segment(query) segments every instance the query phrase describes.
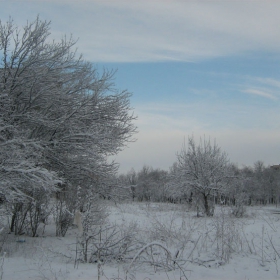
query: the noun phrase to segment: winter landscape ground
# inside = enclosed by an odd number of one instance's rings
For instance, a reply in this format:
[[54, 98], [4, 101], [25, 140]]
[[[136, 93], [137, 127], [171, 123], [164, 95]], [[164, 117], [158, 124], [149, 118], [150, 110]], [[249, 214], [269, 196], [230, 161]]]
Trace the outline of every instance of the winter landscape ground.
[[[154, 279], [158, 280], [165, 279], [175, 280], [184, 279], [247, 279], [279, 279], [280, 251], [280, 211], [274, 206], [254, 206], [246, 208], [246, 215], [240, 219], [231, 215], [230, 208], [223, 206], [216, 207], [214, 217], [197, 217], [196, 212], [191, 210], [184, 204], [131, 202], [127, 203], [114, 203], [106, 200], [108, 215], [103, 225], [105, 229], [99, 241], [99, 248], [107, 249], [118, 243], [114, 250], [116, 255], [123, 247], [127, 245], [123, 259], [106, 256], [90, 263], [80, 262], [78, 241], [80, 233], [74, 225], [67, 233], [65, 237], [56, 237], [54, 221], [50, 218], [47, 225], [40, 224], [40, 237], [18, 236], [7, 234], [4, 228], [1, 233], [1, 247], [3, 255], [0, 260], [0, 279], [82, 279], [137, 279], [141, 280]], [[120, 236], [125, 237], [119, 244]]]

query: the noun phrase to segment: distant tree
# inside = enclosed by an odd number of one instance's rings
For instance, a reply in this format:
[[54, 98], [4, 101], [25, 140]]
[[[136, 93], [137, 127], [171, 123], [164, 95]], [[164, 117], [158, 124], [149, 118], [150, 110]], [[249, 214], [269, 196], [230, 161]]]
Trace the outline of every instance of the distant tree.
[[278, 203], [280, 192], [280, 174], [279, 170], [275, 170], [269, 167], [267, 169], [266, 167], [267, 184], [268, 202], [268, 203], [275, 204], [277, 205]]
[[252, 197], [254, 197], [256, 201], [262, 204], [272, 203], [276, 203], [277, 201], [277, 197], [279, 193], [279, 182], [280, 174], [279, 170], [275, 170], [267, 166], [265, 166], [264, 162], [260, 161], [258, 161], [254, 163], [253, 172], [253, 184], [252, 182], [253, 188], [251, 189], [252, 193]]
[[137, 179], [137, 175], [134, 169], [132, 168], [127, 174], [126, 176], [127, 182], [130, 188], [131, 192], [132, 199], [134, 202], [134, 200], [136, 196], [136, 189]]
[[166, 195], [165, 197], [166, 186], [168, 178], [168, 172], [164, 170], [159, 169], [155, 169], [149, 166], [145, 165], [137, 173], [133, 168], [127, 173], [119, 176], [119, 180], [123, 185], [126, 189], [130, 188], [130, 192], [133, 202], [136, 198], [139, 201], [165, 201]]
[[225, 188], [231, 176], [229, 166], [229, 161], [226, 153], [221, 151], [221, 148], [214, 141], [213, 145], [210, 140], [200, 139], [199, 144], [196, 144], [193, 137], [188, 137], [188, 148], [187, 150], [184, 144], [181, 151], [177, 154], [178, 168], [180, 173], [180, 177], [187, 189], [188, 188], [202, 201], [203, 209], [206, 215], [209, 216], [213, 215], [214, 211], [214, 194]]
[[137, 173], [137, 177], [136, 196], [139, 201], [150, 201], [152, 197], [152, 190], [150, 186], [149, 173], [150, 173], [152, 169], [150, 166], [144, 165], [141, 170]]
[[243, 217], [246, 212], [246, 207], [249, 203], [250, 197], [248, 190], [248, 185], [250, 185], [250, 179], [251, 181], [250, 173], [244, 172], [243, 173], [243, 169], [238, 168], [238, 166], [234, 164], [230, 164], [229, 167], [233, 176], [228, 185], [226, 189], [224, 189], [222, 193], [220, 193], [220, 202], [224, 205], [229, 205], [231, 208], [231, 213], [237, 217]]
[[192, 202], [193, 194], [192, 189], [188, 187], [186, 183], [184, 173], [183, 175], [179, 166], [178, 162], [174, 162], [172, 166], [170, 167], [168, 175], [168, 182], [166, 188], [165, 194], [168, 201], [174, 202], [179, 201], [186, 201], [191, 203]]

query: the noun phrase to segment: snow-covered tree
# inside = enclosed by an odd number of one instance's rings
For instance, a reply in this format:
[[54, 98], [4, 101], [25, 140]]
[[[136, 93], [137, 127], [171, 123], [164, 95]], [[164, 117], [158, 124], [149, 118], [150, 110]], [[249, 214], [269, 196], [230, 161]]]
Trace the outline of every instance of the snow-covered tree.
[[178, 166], [177, 167], [179, 171], [181, 182], [187, 188], [191, 191], [194, 196], [198, 197], [202, 201], [203, 209], [206, 215], [209, 216], [213, 215], [214, 209], [214, 195], [227, 185], [230, 175], [231, 170], [228, 165], [229, 161], [226, 153], [222, 151], [220, 147], [214, 141], [213, 145], [210, 140], [200, 139], [199, 144], [196, 144], [193, 137], [188, 137], [188, 148], [187, 150], [184, 144], [181, 151], [177, 155]]
[[59, 41], [52, 41], [50, 35], [50, 22], [42, 21], [38, 18], [33, 22], [27, 23], [22, 29], [14, 25], [11, 19], [6, 23], [0, 22], [0, 143], [0, 194], [7, 200], [29, 199], [33, 189], [40, 188], [54, 191], [59, 181], [65, 186], [92, 188], [96, 182], [100, 183], [103, 179], [117, 170], [117, 165], [107, 161], [108, 156], [118, 153], [131, 140], [136, 128], [132, 121], [136, 119], [131, 111], [129, 99], [131, 95], [129, 92], [116, 90], [113, 83], [114, 72], [105, 70], [100, 75], [92, 63], [85, 61], [82, 56], [77, 56], [73, 39], [64, 38]]

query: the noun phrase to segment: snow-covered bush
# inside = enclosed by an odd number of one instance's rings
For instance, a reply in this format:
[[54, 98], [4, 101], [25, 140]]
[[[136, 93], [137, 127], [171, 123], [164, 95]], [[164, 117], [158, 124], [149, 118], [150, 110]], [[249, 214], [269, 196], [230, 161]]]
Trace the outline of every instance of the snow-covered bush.
[[64, 183], [63, 185], [59, 185], [59, 190], [56, 194], [54, 198], [54, 204], [53, 213], [55, 221], [56, 229], [56, 236], [60, 236], [64, 237], [66, 234], [68, 230], [73, 223], [74, 215], [74, 213], [77, 207], [77, 203], [78, 199], [77, 195], [73, 190], [71, 187], [67, 187]]
[[11, 213], [10, 230], [12, 232], [16, 235], [20, 235], [25, 234], [30, 235], [34, 237], [37, 236], [37, 232], [39, 227], [41, 223], [45, 226], [47, 222], [48, 217], [51, 212], [50, 197], [50, 192], [46, 190], [42, 189], [36, 189], [31, 192], [25, 194], [25, 198], [20, 201], [5, 203], [7, 211]]
[[233, 215], [238, 218], [243, 217], [246, 213], [247, 206], [246, 205], [247, 200], [244, 199], [244, 197], [237, 197], [235, 201], [235, 205], [232, 205], [231, 207], [231, 211], [232, 215]]
[[104, 203], [102, 203], [97, 195], [91, 194], [89, 191], [87, 202], [83, 205], [82, 218], [82, 232], [80, 232], [77, 241], [78, 242], [79, 258], [84, 262], [97, 262], [96, 259], [100, 261], [101, 255], [101, 245], [103, 238], [104, 234], [108, 229], [108, 224], [106, 220], [108, 214], [106, 212], [106, 207]]
[[241, 251], [243, 242], [242, 237], [242, 225], [237, 221], [229, 215], [231, 214], [222, 207], [221, 206], [221, 211], [212, 221], [212, 225], [214, 229], [214, 238], [216, 246], [215, 253], [216, 257], [226, 263], [228, 263], [232, 253]]
[[7, 239], [7, 226], [4, 224], [6, 223], [0, 222], [0, 254], [1, 254], [4, 252], [2, 251], [5, 243]]
[[97, 197], [92, 195], [88, 202], [84, 206], [82, 216], [82, 232], [79, 231], [76, 242], [76, 249], [75, 266], [78, 266], [79, 262], [96, 264], [98, 272], [98, 279], [100, 279], [102, 272], [102, 267], [107, 264], [121, 264], [125, 265], [128, 261], [132, 259], [135, 254], [143, 244], [138, 240], [139, 230], [136, 224], [132, 223], [128, 225], [118, 225], [114, 223], [110, 223], [107, 218], [108, 214], [104, 202]]

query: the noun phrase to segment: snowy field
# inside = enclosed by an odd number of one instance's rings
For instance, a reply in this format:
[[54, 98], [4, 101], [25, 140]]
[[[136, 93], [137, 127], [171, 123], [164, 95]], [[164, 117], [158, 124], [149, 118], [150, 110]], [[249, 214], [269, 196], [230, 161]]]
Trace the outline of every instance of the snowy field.
[[189, 279], [193, 280], [210, 279], [255, 279], [280, 279], [280, 216], [275, 206], [258, 207], [260, 206], [248, 207], [244, 218], [235, 218], [230, 213], [230, 209], [226, 207], [216, 207], [214, 217], [196, 217], [196, 212], [188, 209], [186, 205], [181, 205], [157, 203], [125, 203], [116, 205], [107, 201], [108, 215], [103, 236], [99, 241], [108, 244], [102, 248], [113, 246], [118, 237], [124, 235], [120, 247], [127, 246], [125, 256], [120, 260], [112, 257], [101, 258], [91, 263], [83, 263], [79, 260], [78, 229], [73, 227], [67, 233], [65, 237], [55, 237], [55, 224], [50, 220], [44, 229], [40, 228], [42, 236], [34, 237], [7, 235], [2, 233], [1, 240], [2, 254], [0, 260], [0, 279], [14, 280], [39, 279], [119, 279], [160, 280], [167, 279], [174, 280]]

